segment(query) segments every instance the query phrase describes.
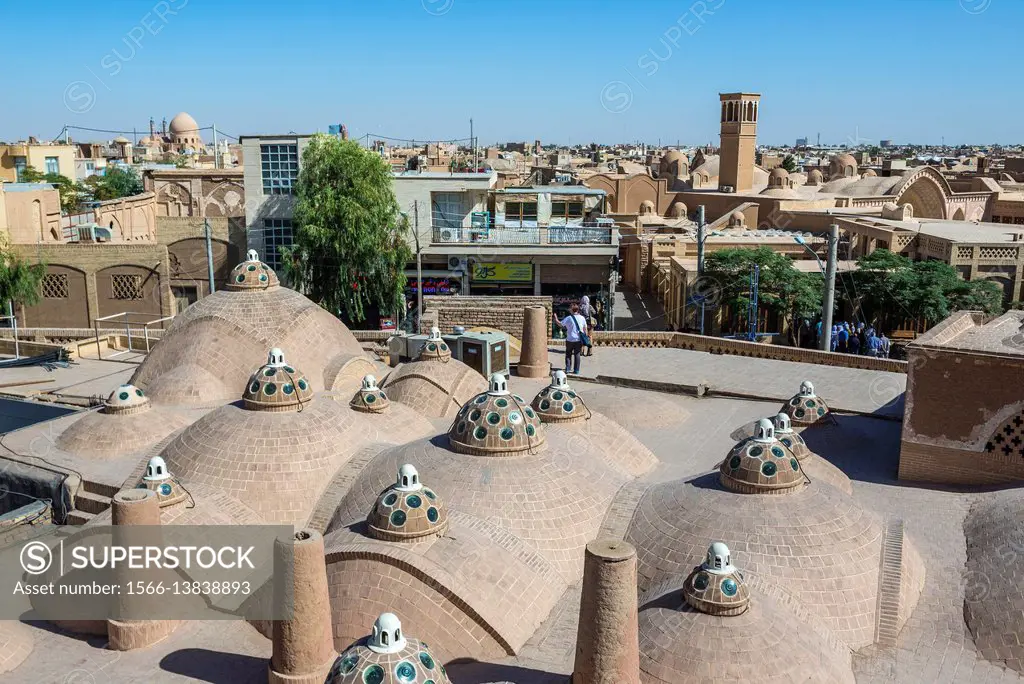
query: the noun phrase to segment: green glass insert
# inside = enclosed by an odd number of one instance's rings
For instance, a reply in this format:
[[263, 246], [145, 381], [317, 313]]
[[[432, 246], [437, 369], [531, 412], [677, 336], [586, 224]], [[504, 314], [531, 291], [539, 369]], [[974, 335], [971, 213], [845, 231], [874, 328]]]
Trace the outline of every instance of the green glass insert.
[[522, 420], [521, 414], [515, 411], [509, 412], [508, 418], [511, 423], [516, 424], [520, 423]]
[[804, 405], [808, 408], [812, 408], [815, 406], [815, 402], [812, 400], [808, 400], [804, 402]]
[[236, 278], [236, 282], [239, 283], [243, 283], [245, 280], [245, 275], [243, 274], [239, 274]]
[[426, 669], [431, 670], [435, 668], [435, 664], [432, 658], [428, 653], [424, 652], [419, 652], [419, 659], [422, 664]]
[[288, 366], [284, 366], [284, 370], [288, 373], [292, 374], [295, 373], [295, 369], [292, 367]]
[[383, 505], [390, 507], [396, 503], [398, 498], [397, 494], [392, 492], [387, 495], [383, 500]]
[[356, 654], [352, 654], [341, 659], [339, 670], [341, 674], [348, 674], [354, 671], [359, 661], [359, 656]]
[[427, 510], [427, 516], [428, 520], [432, 523], [436, 523], [439, 518], [439, 513], [437, 508], [433, 507], [429, 507]]
[[413, 664], [403, 661], [398, 664], [395, 669], [395, 674], [399, 681], [404, 682], [413, 682], [416, 678], [416, 670]]
[[447, 345], [445, 344], [441, 344], [440, 347], [441, 351], [448, 351], [449, 349]]
[[763, 452], [762, 447], [758, 446], [753, 446], [747, 450], [748, 455], [752, 457], [759, 457]]
[[259, 276], [259, 280], [262, 282], [267, 282], [268, 280], [268, 278], [266, 274], [260, 274]]
[[135, 392], [137, 396], [142, 397], [145, 395], [141, 389], [135, 389]]
[[790, 464], [792, 468], [795, 472], [799, 470], [799, 464], [797, 460], [798, 459], [792, 458], [790, 460]]
[[779, 441], [781, 441], [781, 443], [788, 447], [792, 447], [792, 441], [788, 438], [783, 438]]
[[363, 680], [364, 684], [382, 684], [385, 678], [385, 672], [379, 665], [373, 664], [366, 668], [363, 673]]
[[817, 415], [820, 417], [825, 415], [825, 409], [823, 408], [818, 408], [817, 411]]
[[777, 472], [777, 467], [775, 463], [771, 461], [765, 461], [761, 467], [761, 471], [765, 476], [769, 477], [773, 477]]
[[257, 267], [254, 265], [250, 265], [246, 268], [249, 272], [253, 272], [257, 270]]
[[474, 437], [478, 440], [484, 440], [487, 435], [487, 429], [482, 426], [478, 426], [474, 432]]
[[561, 401], [563, 398], [563, 393], [559, 391], [557, 391], [553, 393], [552, 398], [556, 401]]
[[475, 422], [476, 421], [480, 419], [481, 415], [482, 415], [480, 410], [478, 409], [474, 409], [471, 414], [470, 416], [470, 420]]
[[534, 411], [530, 408], [526, 408], [525, 411], [526, 415], [531, 419], [535, 417], [535, 415]]
[[509, 427], [505, 427], [500, 431], [500, 435], [501, 439], [507, 441], [511, 440], [514, 436], [514, 430]]
[[495, 401], [496, 406], [502, 408], [504, 408], [508, 406], [508, 402], [505, 398], [500, 398]]
[[306, 390], [308, 386], [307, 381], [306, 383], [305, 379], [300, 379], [297, 384], [300, 390]]
[[252, 393], [256, 393], [260, 390], [260, 385], [258, 381], [255, 381], [251, 383], [250, 388], [250, 392]]
[[492, 425], [497, 425], [501, 420], [501, 416], [496, 412], [490, 412], [487, 416], [487, 422]]
[[707, 573], [701, 572], [694, 577], [693, 586], [696, 590], [701, 591], [706, 590], [710, 583], [710, 578]]
[[160, 484], [160, 493], [164, 496], [170, 496], [172, 492], [172, 488], [170, 484], [166, 483]]
[[466, 426], [466, 425], [465, 421], [461, 421], [458, 425], [457, 430], [457, 432], [461, 434], [465, 432]]
[[275, 394], [277, 389], [276, 384], [272, 383], [268, 383], [263, 387], [265, 395], [271, 396]]
[[477, 404], [481, 404], [487, 401], [488, 395], [484, 394], [482, 394], [475, 399], [475, 403]]
[[800, 408], [795, 410], [795, 416], [798, 418], [802, 418], [806, 415], [804, 409]]
[[435, 343], [430, 343], [427, 347], [429, 351], [433, 352], [437, 351], [437, 347]]
[[276, 371], [274, 368], [269, 368], [265, 369], [264, 374], [267, 377], [271, 377], [275, 375]]
[[396, 510], [391, 513], [390, 517], [390, 521], [393, 526], [399, 527], [404, 526], [406, 521], [407, 517], [405, 512], [401, 510]]
[[418, 508], [422, 505], [422, 501], [420, 497], [414, 494], [406, 497], [406, 503], [409, 508]]
[[735, 596], [738, 590], [738, 586], [734, 580], [730, 578], [726, 578], [721, 585], [721, 589], [723, 594], [730, 597]]
[[294, 393], [294, 387], [291, 383], [287, 383], [282, 387], [282, 390], [286, 395], [290, 395]]
[[128, 400], [130, 396], [128, 392], [122, 392], [118, 395], [120, 400], [124, 401]]
[[742, 462], [742, 458], [738, 455], [732, 457], [729, 462], [729, 467], [734, 470], [738, 469]]
[[548, 410], [550, 407], [550, 401], [546, 399], [545, 399], [541, 401], [540, 405], [540, 409], [543, 410]]
[[424, 488], [423, 491], [427, 498], [431, 500], [435, 500], [436, 498], [436, 494], [431, 490], [427, 488]]
[[782, 448], [774, 445], [771, 449], [771, 454], [778, 458], [785, 458], [785, 453]]
[[570, 401], [565, 401], [562, 407], [563, 409], [566, 413], [571, 413], [574, 409], [574, 404]]
[[373, 394], [367, 394], [365, 398], [365, 401], [369, 404], [373, 404], [376, 400], [376, 396]]
[[531, 437], [534, 436], [536, 431], [533, 425], [528, 424], [526, 427], [526, 431], [527, 435]]

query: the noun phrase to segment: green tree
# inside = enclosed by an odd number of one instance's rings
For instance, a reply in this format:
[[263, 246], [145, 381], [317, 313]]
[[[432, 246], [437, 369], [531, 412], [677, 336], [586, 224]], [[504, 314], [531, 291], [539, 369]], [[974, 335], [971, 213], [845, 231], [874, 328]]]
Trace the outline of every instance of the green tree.
[[45, 176], [32, 166], [28, 165], [24, 167], [19, 175], [18, 182], [33, 183], [43, 182]]
[[44, 263], [31, 264], [20, 257], [10, 250], [4, 242], [0, 242], [0, 302], [6, 315], [6, 305], [8, 301], [13, 301], [15, 305], [28, 306], [36, 304], [40, 298], [40, 288], [42, 279], [46, 272], [46, 267]]
[[61, 208], [63, 213], [74, 213], [77, 209], [85, 194], [82, 187], [67, 177], [57, 173], [51, 173], [43, 174], [39, 172], [32, 166], [25, 166], [20, 175], [20, 182], [31, 183], [49, 183], [55, 185], [60, 195]]
[[749, 304], [749, 277], [754, 265], [759, 266], [759, 306], [777, 314], [780, 321], [790, 321], [790, 342], [799, 346], [799, 319], [811, 318], [820, 312], [822, 297], [823, 279], [820, 273], [805, 273], [795, 268], [792, 259], [767, 247], [760, 247], [755, 249], [740, 248], [719, 250], [708, 254], [705, 265], [705, 276], [715, 283], [721, 304], [730, 308], [732, 312], [731, 326], [736, 330], [746, 315]]
[[304, 153], [296, 190], [297, 195], [293, 219], [295, 227], [295, 247], [288, 251], [286, 273], [293, 283], [328, 310], [353, 322], [365, 321], [368, 306], [387, 313], [403, 310], [404, 271], [413, 254], [406, 240], [408, 219], [400, 214], [393, 190], [390, 169], [380, 156], [362, 148], [358, 143], [318, 133], [310, 141]]
[[797, 171], [798, 166], [795, 157], [791, 154], [787, 154], [784, 158], [780, 166], [785, 170], [790, 173]]
[[85, 185], [94, 200], [101, 201], [136, 195], [143, 192], [143, 184], [137, 172], [132, 167], [108, 166], [102, 176], [95, 175], [86, 178]]

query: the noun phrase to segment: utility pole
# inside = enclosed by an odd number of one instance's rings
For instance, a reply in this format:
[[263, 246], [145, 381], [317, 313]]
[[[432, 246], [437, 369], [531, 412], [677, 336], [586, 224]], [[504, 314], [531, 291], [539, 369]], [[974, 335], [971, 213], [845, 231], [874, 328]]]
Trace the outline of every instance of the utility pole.
[[213, 294], [215, 291], [214, 268], [212, 250], [212, 240], [210, 224], [208, 219], [204, 219], [204, 227], [206, 246], [209, 284], [209, 293]]
[[[697, 206], [697, 259], [698, 279], [703, 278], [705, 267], [705, 244], [706, 236], [705, 209], [704, 205]], [[700, 334], [703, 335], [705, 330], [705, 302], [706, 296], [701, 293], [700, 327]], [[703, 282], [700, 287], [703, 289]]]
[[475, 157], [475, 144], [474, 133], [473, 120], [474, 119], [470, 118], [470, 138], [471, 154], [471, 158], [474, 164], [473, 171], [476, 172]]
[[418, 208], [418, 200], [414, 202], [414, 231], [416, 252], [417, 274], [417, 328], [416, 333], [420, 332], [421, 322], [423, 311], [423, 292], [421, 251], [419, 233]]
[[65, 144], [70, 144], [70, 130], [69, 128], [66, 124], [64, 128], [65, 136]]
[[215, 168], [220, 168], [217, 129], [215, 122], [213, 125], [213, 136], [214, 156], [214, 160]]
[[13, 300], [8, 300], [7, 307], [8, 315], [10, 319], [13, 331], [14, 347], [15, 360], [20, 359], [20, 352], [18, 334], [18, 323], [13, 304]]
[[826, 264], [824, 302], [823, 300], [821, 347], [822, 351], [831, 351], [831, 340], [837, 264], [837, 255], [839, 236], [839, 229], [838, 224], [834, 223], [830, 227], [828, 242], [828, 259]]

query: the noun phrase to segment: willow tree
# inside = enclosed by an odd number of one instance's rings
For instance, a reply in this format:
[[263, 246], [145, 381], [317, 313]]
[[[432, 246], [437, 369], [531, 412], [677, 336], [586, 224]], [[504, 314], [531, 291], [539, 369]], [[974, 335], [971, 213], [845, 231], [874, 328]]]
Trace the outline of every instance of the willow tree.
[[296, 192], [296, 201], [293, 217], [295, 245], [289, 252], [286, 271], [293, 284], [326, 309], [353, 322], [366, 320], [367, 308], [374, 307], [383, 312], [403, 311], [404, 271], [413, 254], [405, 238], [409, 223], [400, 213], [393, 189], [390, 169], [380, 156], [365, 149], [355, 142], [321, 134], [312, 137], [303, 154]]
[[38, 303], [40, 296], [40, 291], [42, 280], [46, 272], [46, 265], [42, 263], [32, 264], [20, 257], [8, 248], [2, 236], [0, 236], [0, 315], [6, 315], [8, 302], [22, 306], [30, 306]]

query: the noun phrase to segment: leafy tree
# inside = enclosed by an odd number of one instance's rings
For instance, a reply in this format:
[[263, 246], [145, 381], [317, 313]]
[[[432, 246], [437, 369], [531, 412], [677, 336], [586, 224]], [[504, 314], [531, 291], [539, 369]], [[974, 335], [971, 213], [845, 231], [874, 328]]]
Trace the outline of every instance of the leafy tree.
[[13, 301], [15, 305], [28, 306], [36, 304], [39, 300], [41, 283], [42, 279], [46, 272], [46, 267], [44, 263], [31, 264], [20, 257], [8, 248], [4, 242], [0, 242], [0, 302], [5, 310], [7, 301]]
[[759, 266], [759, 305], [778, 315], [779, 319], [790, 321], [791, 343], [800, 344], [796, 337], [800, 318], [811, 318], [820, 312], [822, 299], [823, 279], [820, 273], [805, 273], [796, 269], [791, 258], [765, 246], [754, 249], [739, 248], [719, 250], [708, 254], [705, 264], [705, 276], [713, 281], [718, 291], [720, 303], [730, 308], [733, 314], [732, 327], [737, 329], [741, 319], [745, 319], [749, 301], [749, 276], [754, 265]]
[[19, 182], [30, 183], [34, 183], [43, 182], [45, 176], [32, 166], [27, 164], [22, 170], [19, 176]]
[[792, 154], [787, 154], [784, 158], [780, 166], [785, 170], [790, 173], [796, 172], [798, 167], [795, 158]]
[[30, 183], [49, 183], [55, 185], [59, 193], [62, 212], [67, 213], [74, 213], [86, 193], [82, 187], [67, 177], [57, 173], [51, 173], [43, 174], [39, 172], [32, 166], [25, 166], [21, 174], [21, 182]]
[[408, 232], [408, 218], [400, 215], [389, 168], [380, 156], [362, 148], [358, 143], [318, 133], [310, 141], [304, 153], [296, 191], [297, 195], [293, 219], [295, 227], [295, 247], [288, 251], [286, 273], [293, 283], [330, 312], [343, 314], [349, 321], [360, 322], [366, 319], [368, 306], [387, 312], [403, 310], [404, 269], [413, 255], [404, 235]]
[[143, 193], [143, 184], [137, 172], [132, 167], [108, 166], [103, 176], [96, 175], [88, 177], [85, 181], [85, 186], [95, 200], [102, 201], [135, 195]]

